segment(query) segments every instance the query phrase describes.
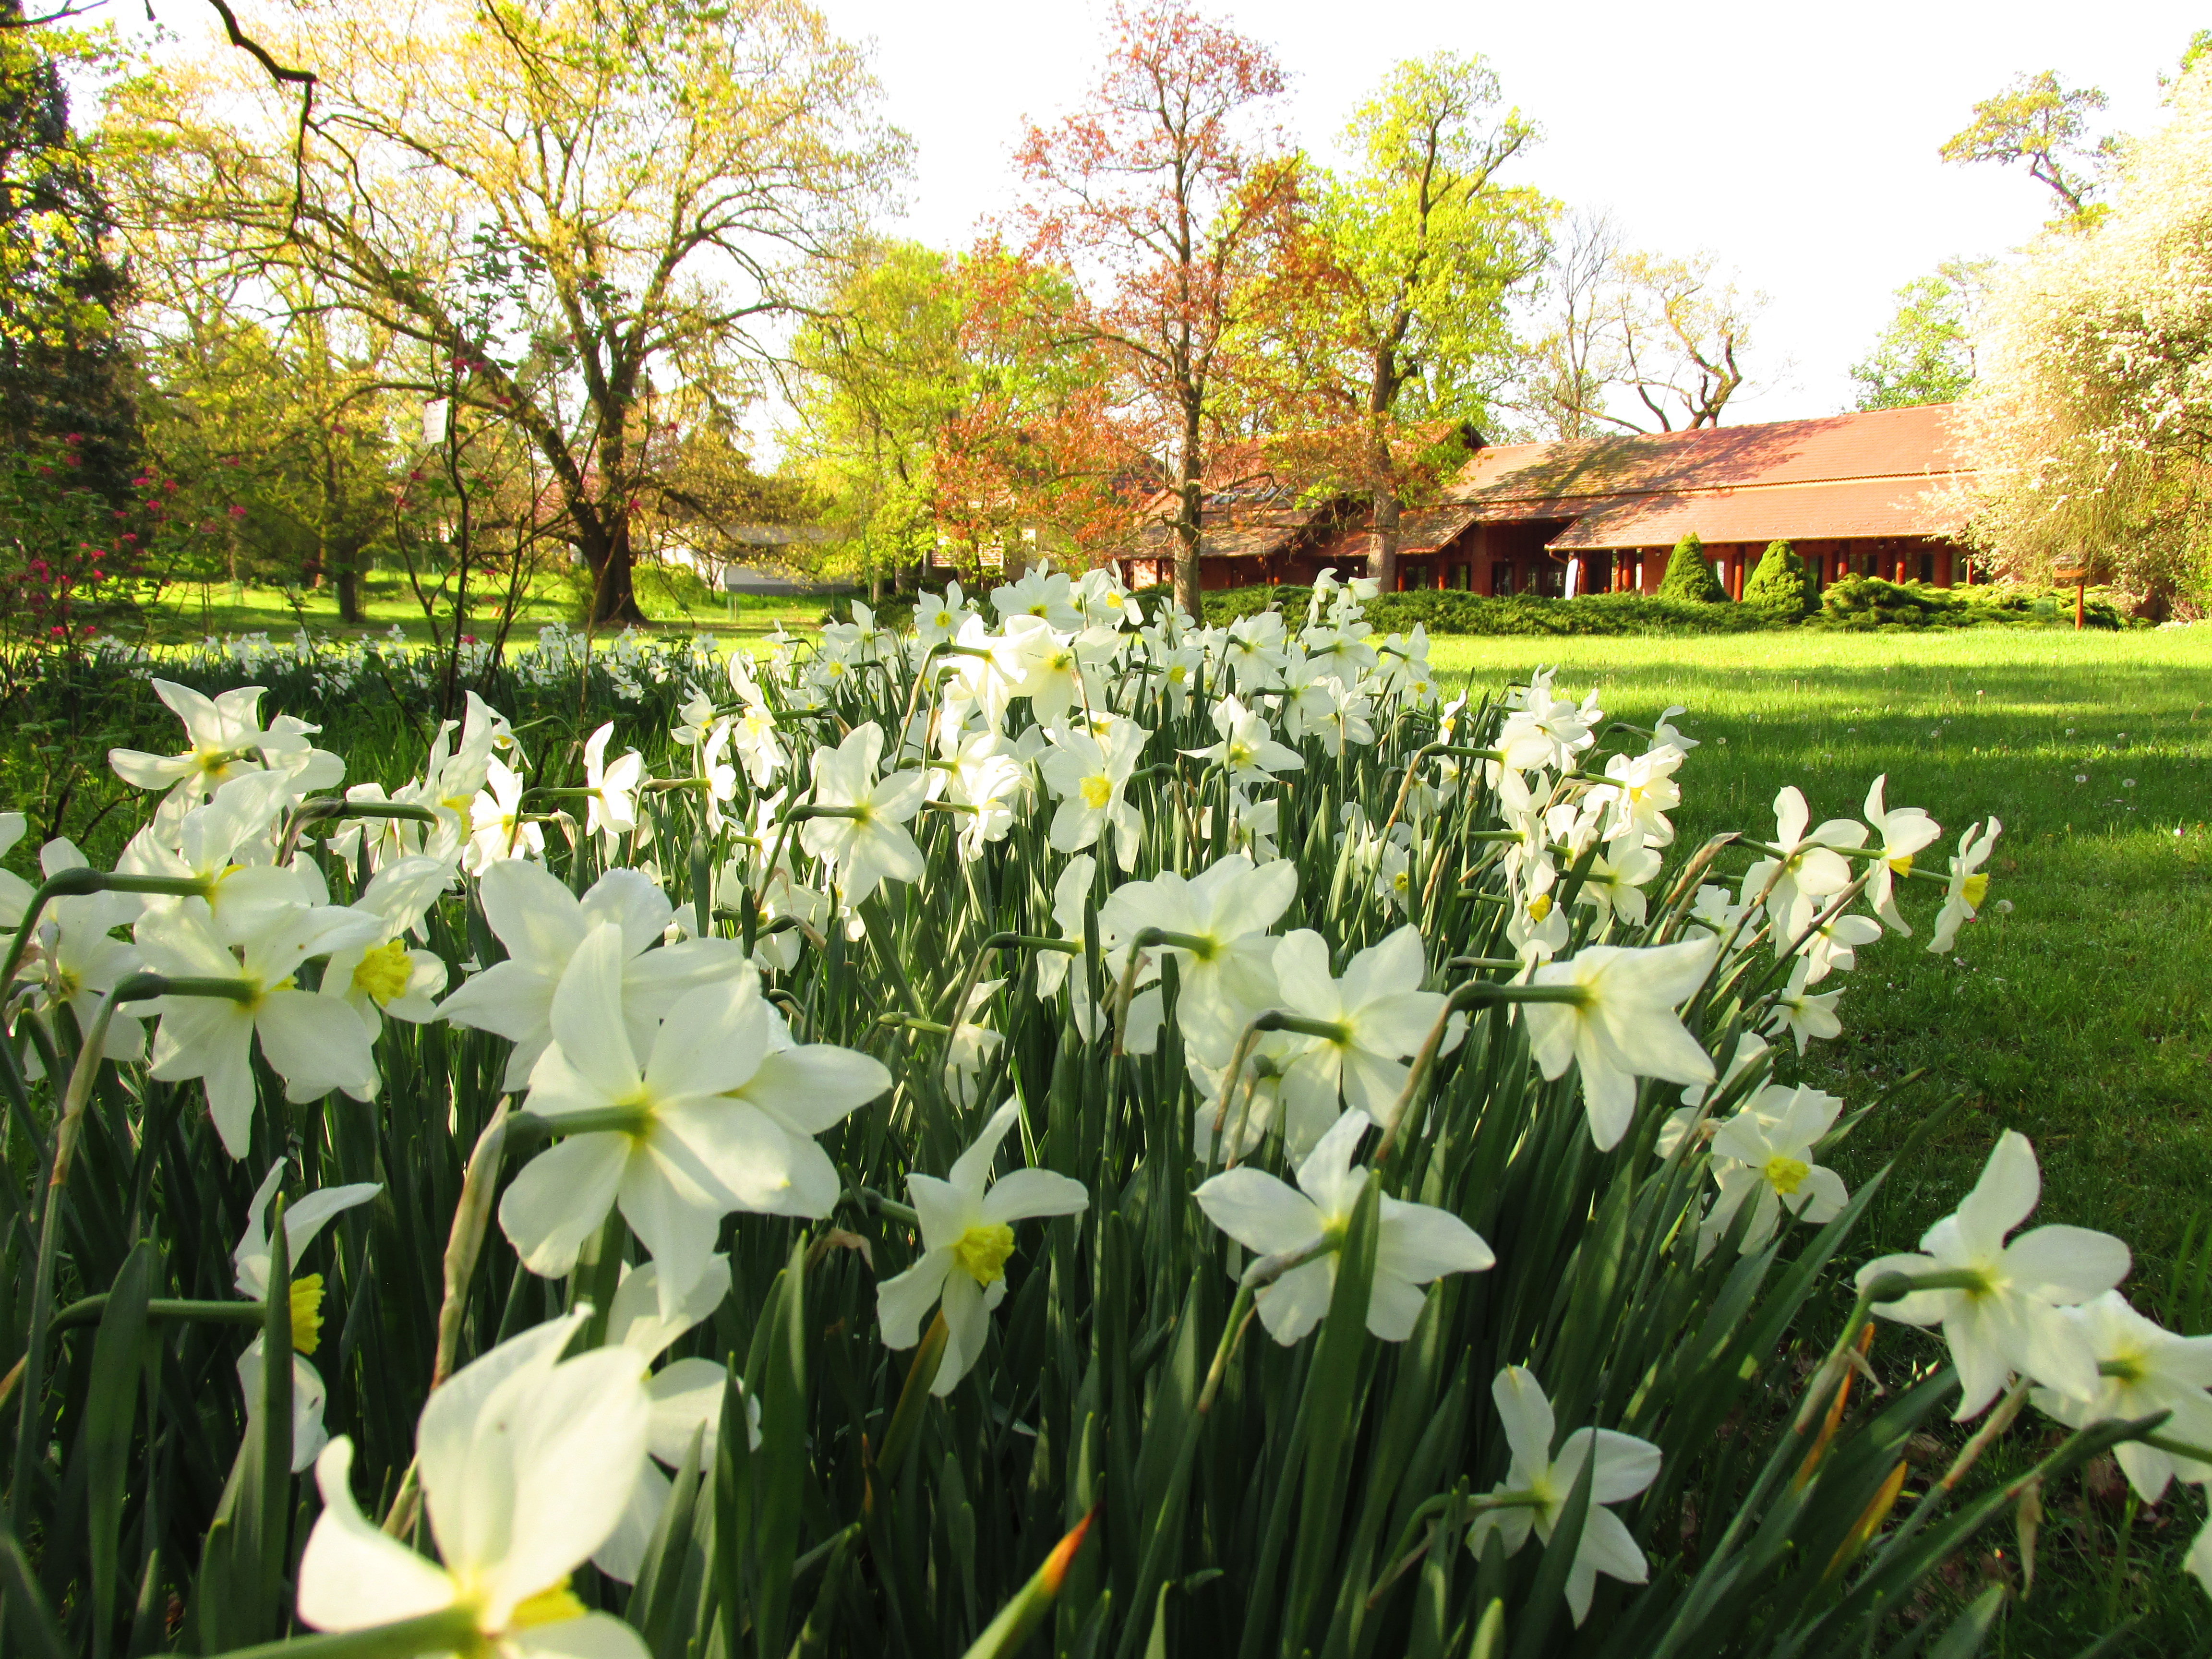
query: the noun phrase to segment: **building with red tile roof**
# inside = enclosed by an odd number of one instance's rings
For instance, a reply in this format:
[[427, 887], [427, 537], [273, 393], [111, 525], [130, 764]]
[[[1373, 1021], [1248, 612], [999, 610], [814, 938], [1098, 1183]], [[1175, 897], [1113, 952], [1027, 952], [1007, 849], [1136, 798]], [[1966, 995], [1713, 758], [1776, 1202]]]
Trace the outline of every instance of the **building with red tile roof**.
[[[1960, 538], [1973, 478], [1946, 404], [1725, 428], [1480, 447], [1433, 503], [1406, 513], [1400, 526], [1399, 586], [1464, 587], [1485, 593], [1656, 591], [1675, 542], [1694, 531], [1729, 592], [1736, 596], [1770, 541], [1788, 540], [1824, 586], [1849, 571], [1946, 586], [1968, 578], [1968, 551]], [[1267, 499], [1207, 501], [1200, 558], [1206, 587], [1308, 580], [1325, 565], [1349, 575], [1364, 568], [1370, 534], [1364, 514], [1345, 507], [1299, 507], [1294, 492], [1270, 479], [1268, 489], [1231, 493]], [[1161, 568], [1129, 571], [1133, 580], [1164, 578], [1166, 558], [1128, 560]]]

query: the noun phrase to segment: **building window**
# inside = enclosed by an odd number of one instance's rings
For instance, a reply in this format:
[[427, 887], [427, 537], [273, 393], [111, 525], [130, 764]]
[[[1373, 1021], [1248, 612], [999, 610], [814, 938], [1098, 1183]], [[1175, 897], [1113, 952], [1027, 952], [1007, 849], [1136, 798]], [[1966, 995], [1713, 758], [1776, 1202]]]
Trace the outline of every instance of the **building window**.
[[1510, 596], [1513, 592], [1513, 567], [1509, 561], [1494, 561], [1492, 565], [1491, 592], [1498, 596]]
[[1918, 575], [1921, 582], [1932, 585], [1936, 578], [1936, 560], [1933, 552], [1923, 552], [1918, 557]]

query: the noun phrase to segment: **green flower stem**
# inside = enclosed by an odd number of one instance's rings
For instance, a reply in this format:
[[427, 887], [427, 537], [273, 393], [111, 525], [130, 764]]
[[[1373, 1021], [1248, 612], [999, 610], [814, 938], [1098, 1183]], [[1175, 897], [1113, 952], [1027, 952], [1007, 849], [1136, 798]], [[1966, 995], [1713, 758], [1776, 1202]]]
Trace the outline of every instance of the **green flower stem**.
[[619, 1133], [640, 1137], [650, 1131], [653, 1120], [649, 1110], [634, 1107], [612, 1107], [550, 1116], [526, 1112], [514, 1113], [507, 1121], [510, 1133], [568, 1136], [595, 1133]]
[[1407, 1082], [1386, 1122], [1384, 1136], [1374, 1159], [1375, 1168], [1384, 1169], [1401, 1140], [1407, 1138], [1409, 1121], [1417, 1130], [1419, 1114], [1417, 1109], [1429, 1073], [1439, 1053], [1453, 1015], [1478, 1006], [1523, 1003], [1559, 1003], [1580, 1006], [1590, 994], [1580, 985], [1542, 986], [1476, 980], [1454, 988], [1410, 1068]]
[[212, 884], [197, 877], [177, 878], [113, 874], [82, 867], [62, 871], [41, 884], [27, 905], [3, 964], [0, 963], [0, 988], [12, 985], [46, 905], [53, 898], [116, 891], [182, 896], [204, 896]]
[[940, 1306], [918, 1346], [884, 1437], [880, 1455], [875, 1459], [876, 1466], [895, 1480], [917, 1432], [949, 1340], [949, 1331]]
[[[264, 1312], [262, 1304], [240, 1301], [205, 1301], [155, 1298], [146, 1304], [147, 1318], [156, 1320], [260, 1326]], [[76, 1301], [54, 1316], [48, 1328], [57, 1330], [97, 1324], [107, 1305], [108, 1293], [101, 1292]]]
[[[11, 1534], [20, 1528], [24, 1491], [33, 1483], [33, 1456], [42, 1449], [44, 1370], [52, 1322], [54, 1285], [60, 1242], [60, 1214], [83, 1113], [96, 1079], [114, 1010], [124, 1002], [141, 1001], [176, 988], [176, 983], [147, 972], [126, 975], [111, 990], [88, 1030], [66, 1088], [62, 1111], [52, 1130], [50, 1171], [44, 1198], [23, 1364], [17, 1448], [5, 1502], [5, 1526]], [[25, 926], [36, 917], [35, 905]]]
[[320, 797], [301, 802], [291, 816], [279, 845], [276, 862], [280, 866], [289, 864], [307, 823], [337, 818], [380, 818], [412, 821], [433, 824], [439, 823], [438, 813], [428, 807], [410, 803], [383, 801], [352, 801], [338, 797]]
[[325, 1632], [234, 1650], [223, 1659], [416, 1659], [416, 1656], [452, 1653], [473, 1658], [493, 1651], [466, 1608], [451, 1607], [409, 1620], [355, 1632]]
[[1141, 928], [1130, 942], [1127, 958], [1117, 994], [1115, 1012], [1115, 1036], [1110, 1054], [1115, 1057], [1124, 1056], [1127, 1012], [1135, 991], [1135, 981], [1146, 947], [1162, 945], [1188, 950], [1203, 957], [1209, 957], [1215, 949], [1213, 941], [1194, 935], [1154, 927]]

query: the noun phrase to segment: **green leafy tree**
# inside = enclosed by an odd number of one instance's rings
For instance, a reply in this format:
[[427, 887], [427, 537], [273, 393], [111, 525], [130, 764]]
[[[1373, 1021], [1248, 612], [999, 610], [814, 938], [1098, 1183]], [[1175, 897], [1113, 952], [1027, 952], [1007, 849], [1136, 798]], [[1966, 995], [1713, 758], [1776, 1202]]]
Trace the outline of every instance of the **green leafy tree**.
[[112, 250], [112, 214], [95, 168], [96, 146], [74, 131], [64, 74], [105, 68], [113, 53], [98, 40], [70, 31], [27, 28], [17, 0], [0, 5], [0, 444], [19, 451], [43, 451], [73, 434], [79, 487], [94, 490], [122, 511], [139, 465], [134, 372], [117, 329], [131, 287]]
[[1694, 531], [1685, 534], [1675, 544], [1658, 590], [1658, 597], [1696, 603], [1725, 603], [1729, 599], [1705, 557], [1701, 538]]
[[1972, 388], [1976, 372], [1976, 351], [1973, 331], [1994, 261], [1945, 260], [1934, 275], [1919, 277], [1896, 291], [1897, 309], [1869, 356], [1849, 371], [1860, 389], [1858, 409], [1878, 410], [1958, 401]]
[[1408, 428], [1489, 426], [1492, 404], [1516, 365], [1507, 301], [1541, 269], [1554, 205], [1529, 186], [1504, 184], [1498, 175], [1536, 139], [1535, 128], [1516, 109], [1504, 106], [1498, 76], [1481, 58], [1445, 53], [1399, 64], [1348, 125], [1344, 147], [1360, 160], [1347, 177], [1313, 171], [1304, 180], [1297, 218], [1255, 324], [1276, 336], [1274, 350], [1255, 355], [1285, 366], [1292, 380], [1292, 399], [1314, 418], [1299, 422], [1328, 452], [1302, 471], [1371, 495], [1374, 514], [1367, 574], [1394, 586], [1401, 508], [1438, 470], [1430, 436]]
[[2025, 163], [2029, 175], [2051, 191], [2063, 210], [2057, 222], [2083, 228], [2098, 222], [2105, 209], [2094, 199], [2100, 185], [2100, 175], [2117, 155], [2117, 140], [2111, 135], [2091, 136], [2090, 119], [2106, 110], [2107, 96], [2096, 88], [2066, 88], [2053, 70], [2037, 75], [2021, 76], [2002, 91], [1974, 104], [1971, 124], [1945, 142], [1939, 153], [1942, 161], [1961, 166], [1991, 161], [2006, 166]]
[[1742, 605], [1774, 623], [1794, 623], [1809, 612], [1813, 607], [1808, 570], [1787, 540], [1775, 540], [1768, 544], [1758, 566], [1745, 585]]

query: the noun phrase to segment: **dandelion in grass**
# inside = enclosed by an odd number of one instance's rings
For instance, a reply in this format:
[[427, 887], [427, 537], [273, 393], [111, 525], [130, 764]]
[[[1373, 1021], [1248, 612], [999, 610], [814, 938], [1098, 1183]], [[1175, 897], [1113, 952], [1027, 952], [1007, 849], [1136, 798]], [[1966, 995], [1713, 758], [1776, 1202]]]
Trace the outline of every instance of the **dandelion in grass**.
[[[1359, 1142], [1372, 1125], [1364, 1112], [1345, 1112], [1297, 1168], [1297, 1188], [1247, 1165], [1215, 1175], [1192, 1194], [1212, 1224], [1245, 1248], [1265, 1255], [1283, 1255], [1340, 1243], [1371, 1171], [1352, 1164]], [[1496, 1261], [1490, 1247], [1462, 1219], [1442, 1209], [1385, 1196], [1381, 1199], [1375, 1267], [1365, 1317], [1366, 1329], [1383, 1340], [1403, 1341], [1412, 1335], [1425, 1303], [1424, 1286], [1447, 1273], [1487, 1271]], [[1339, 1254], [1334, 1249], [1291, 1269], [1255, 1294], [1261, 1321], [1279, 1344], [1297, 1343], [1326, 1316], [1334, 1294]]]
[[1650, 1486], [1661, 1468], [1661, 1452], [1647, 1441], [1613, 1431], [1587, 1428], [1570, 1434], [1553, 1456], [1556, 1422], [1552, 1405], [1532, 1371], [1510, 1365], [1495, 1377], [1492, 1394], [1504, 1427], [1511, 1457], [1506, 1478], [1490, 1496], [1508, 1501], [1478, 1516], [1467, 1535], [1468, 1547], [1480, 1557], [1494, 1534], [1510, 1557], [1534, 1534], [1547, 1547], [1587, 1465], [1589, 1470], [1589, 1493], [1582, 1529], [1563, 1589], [1574, 1621], [1579, 1626], [1589, 1611], [1598, 1575], [1632, 1583], [1647, 1582], [1649, 1565], [1627, 1528], [1608, 1506], [1633, 1499]]
[[2061, 1393], [2085, 1400], [2095, 1398], [2100, 1387], [2096, 1360], [2080, 1328], [2058, 1316], [2058, 1309], [2086, 1301], [2115, 1287], [2130, 1267], [2128, 1248], [2111, 1235], [2070, 1225], [2046, 1224], [2006, 1241], [2035, 1208], [2040, 1192], [2039, 1172], [2031, 1143], [2015, 1131], [2002, 1133], [1974, 1188], [1954, 1213], [1936, 1222], [1920, 1240], [1922, 1253], [1885, 1255], [1864, 1264], [1856, 1278], [1863, 1291], [1887, 1273], [1960, 1275], [1964, 1285], [1915, 1291], [1897, 1301], [1875, 1305], [1877, 1315], [1917, 1326], [1942, 1325], [1963, 1393], [1955, 1417], [1965, 1420], [1987, 1407], [2016, 1371]]
[[988, 1178], [1000, 1144], [1020, 1120], [1019, 1107], [1010, 1103], [994, 1112], [977, 1141], [961, 1154], [945, 1179], [914, 1173], [907, 1181], [924, 1252], [913, 1267], [878, 1285], [878, 1318], [884, 1341], [895, 1351], [917, 1345], [926, 1316], [940, 1303], [948, 1338], [931, 1392], [948, 1395], [979, 1359], [988, 1334], [988, 1316], [1006, 1297], [1006, 1265], [1015, 1251], [1014, 1222], [1079, 1213], [1087, 1206], [1088, 1194], [1080, 1182], [1047, 1170], [1018, 1169], [994, 1182]]
[[442, 1646], [424, 1642], [425, 1652], [562, 1655], [562, 1659], [647, 1659], [642, 1638], [612, 1614], [587, 1612], [569, 1587], [570, 1576], [617, 1528], [629, 1504], [648, 1443], [653, 1413], [635, 1352], [602, 1347], [562, 1361], [560, 1355], [586, 1316], [580, 1312], [531, 1330], [489, 1351], [431, 1394], [417, 1423], [416, 1451], [420, 1484], [442, 1566], [382, 1532], [359, 1510], [349, 1485], [353, 1444], [335, 1438], [317, 1460], [316, 1475], [324, 1505], [299, 1564], [297, 1608], [302, 1624], [323, 1632], [357, 1632], [453, 1609], [460, 1629]]
[[1532, 984], [1578, 993], [1571, 1000], [1528, 1003], [1518, 1011], [1527, 1022], [1533, 1054], [1547, 1079], [1558, 1079], [1572, 1062], [1577, 1068], [1591, 1138], [1600, 1150], [1608, 1150], [1620, 1140], [1633, 1118], [1637, 1077], [1652, 1077], [1684, 1084], [1710, 1083], [1715, 1075], [1711, 1060], [1674, 1012], [1702, 985], [1716, 958], [1717, 941], [1708, 939], [1649, 948], [1589, 946], [1570, 960], [1539, 965], [1530, 976]]
[[[319, 1273], [295, 1276], [289, 1287], [293, 1375], [292, 1469], [298, 1474], [313, 1462], [329, 1439], [323, 1423], [327, 1389], [308, 1358], [319, 1349], [325, 1285]], [[286, 1168], [281, 1160], [271, 1166], [249, 1205], [247, 1225], [234, 1253], [236, 1291], [249, 1301], [265, 1302], [273, 1252], [265, 1218]], [[371, 1200], [382, 1189], [379, 1183], [357, 1183], [313, 1192], [286, 1208], [282, 1220], [289, 1258], [295, 1265], [324, 1226], [345, 1210]], [[250, 1417], [262, 1398], [264, 1337], [258, 1334], [236, 1364]]]

